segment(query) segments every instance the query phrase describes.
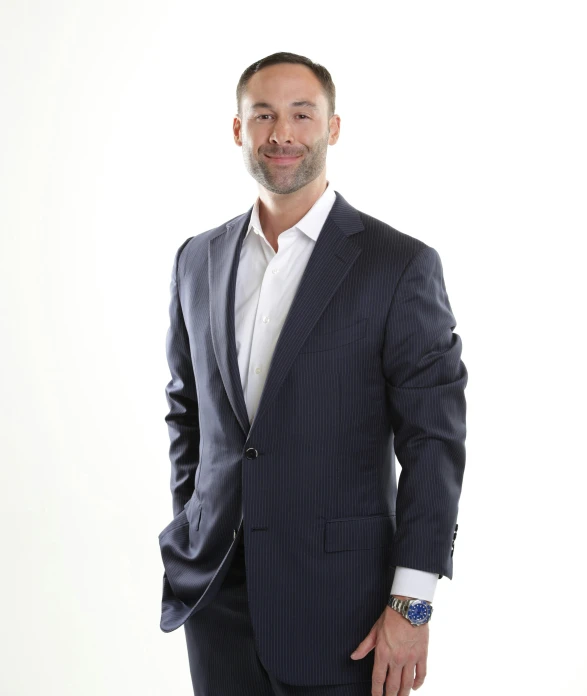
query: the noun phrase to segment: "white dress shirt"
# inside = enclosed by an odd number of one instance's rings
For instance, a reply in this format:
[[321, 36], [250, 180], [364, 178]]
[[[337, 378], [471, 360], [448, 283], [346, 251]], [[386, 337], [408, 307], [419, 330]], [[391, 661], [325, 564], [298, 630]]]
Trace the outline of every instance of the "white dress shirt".
[[[235, 296], [235, 333], [240, 375], [249, 418], [251, 424], [256, 413], [276, 343], [305, 268], [321, 230], [336, 198], [333, 187], [328, 180], [326, 190], [301, 220], [295, 225], [279, 234], [277, 253], [266, 238], [262, 230], [259, 217], [259, 196], [255, 202], [249, 226], [243, 241], [237, 273]], [[390, 593], [432, 601], [438, 578], [438, 574], [397, 566]]]

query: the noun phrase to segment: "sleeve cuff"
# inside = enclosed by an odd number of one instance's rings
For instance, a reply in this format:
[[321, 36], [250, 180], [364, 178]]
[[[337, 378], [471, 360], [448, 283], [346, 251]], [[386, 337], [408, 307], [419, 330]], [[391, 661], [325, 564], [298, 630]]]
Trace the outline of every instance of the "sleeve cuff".
[[407, 596], [432, 602], [438, 580], [438, 574], [399, 566], [396, 566], [395, 573], [390, 594]]

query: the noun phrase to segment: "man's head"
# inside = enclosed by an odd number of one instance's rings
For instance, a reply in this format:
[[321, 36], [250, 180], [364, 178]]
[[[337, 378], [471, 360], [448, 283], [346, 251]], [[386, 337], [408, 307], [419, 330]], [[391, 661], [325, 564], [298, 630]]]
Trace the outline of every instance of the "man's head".
[[[235, 142], [242, 147], [245, 166], [256, 181], [271, 192], [283, 194], [293, 193], [314, 180], [324, 171], [328, 145], [337, 143], [341, 118], [335, 114], [335, 88], [329, 72], [323, 67], [302, 56], [289, 53], [276, 53], [253, 64], [244, 71], [237, 86], [237, 114], [234, 119], [233, 128]], [[279, 161], [278, 156], [290, 156], [296, 159]]]

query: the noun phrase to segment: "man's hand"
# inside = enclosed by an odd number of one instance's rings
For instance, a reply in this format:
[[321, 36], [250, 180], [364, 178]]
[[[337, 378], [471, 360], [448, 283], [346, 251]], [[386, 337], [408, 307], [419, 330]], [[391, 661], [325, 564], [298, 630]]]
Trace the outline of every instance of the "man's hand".
[[[355, 652], [350, 656], [354, 659], [361, 659], [375, 647], [375, 653], [372, 683], [372, 696], [408, 696], [411, 689], [417, 689], [423, 684], [426, 674], [427, 658], [429, 638], [429, 624], [418, 626], [412, 626], [409, 621], [391, 608], [387, 606], [367, 636], [359, 645]], [[408, 598], [396, 595], [403, 599]], [[416, 673], [414, 678], [414, 668]]]

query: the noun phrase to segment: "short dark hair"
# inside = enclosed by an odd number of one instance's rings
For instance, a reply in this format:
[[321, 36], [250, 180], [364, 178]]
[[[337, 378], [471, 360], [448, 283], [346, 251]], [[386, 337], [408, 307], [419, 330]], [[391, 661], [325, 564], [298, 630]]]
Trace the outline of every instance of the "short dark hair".
[[278, 52], [256, 61], [247, 68], [240, 77], [236, 90], [237, 114], [241, 117], [241, 103], [243, 95], [249, 80], [254, 74], [263, 68], [272, 65], [284, 63], [301, 64], [306, 66], [311, 69], [321, 83], [324, 92], [327, 99], [329, 110], [328, 118], [330, 119], [335, 112], [335, 106], [336, 90], [331, 76], [328, 70], [323, 66], [314, 62], [308, 58], [297, 54], [286, 52]]

